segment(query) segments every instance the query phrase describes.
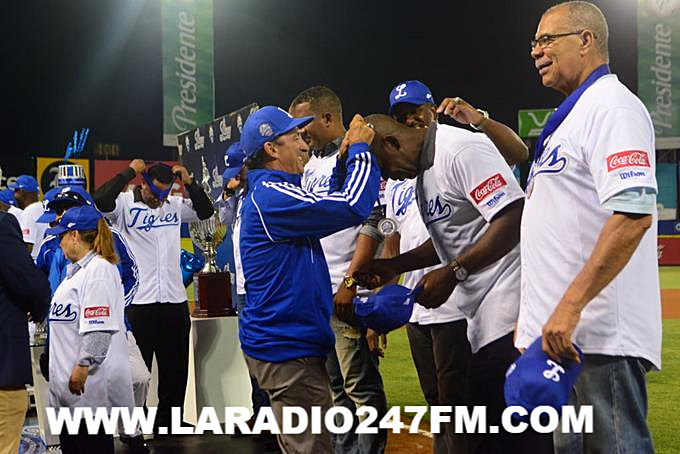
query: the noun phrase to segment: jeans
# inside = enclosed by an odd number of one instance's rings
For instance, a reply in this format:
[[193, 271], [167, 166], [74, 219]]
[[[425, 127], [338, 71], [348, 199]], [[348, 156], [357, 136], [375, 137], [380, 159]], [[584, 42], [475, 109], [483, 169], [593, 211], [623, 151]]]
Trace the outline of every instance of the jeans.
[[[253, 415], [256, 416], [259, 412], [260, 408], [272, 406], [271, 405], [268, 395], [260, 387], [256, 379], [253, 375], [250, 375], [251, 387], [252, 388], [251, 397], [253, 409]], [[245, 305], [246, 298], [246, 294], [236, 294], [236, 308], [239, 315]]]
[[561, 433], [561, 424], [554, 434], [555, 453], [587, 453], [596, 452], [621, 454], [626, 453], [644, 454], [654, 452], [653, 442], [646, 422], [647, 408], [646, 374], [650, 366], [647, 361], [632, 357], [613, 356], [586, 354], [581, 373], [571, 394], [569, 404], [578, 407], [582, 405], [593, 405], [593, 433], [587, 434]]
[[[330, 383], [330, 387], [332, 391], [333, 405], [337, 407], [344, 407], [350, 410], [351, 414], [356, 414], [356, 407], [354, 403], [345, 392], [343, 379], [336, 351], [334, 349], [326, 356], [325, 367], [329, 376]], [[351, 429], [345, 433], [331, 434], [335, 454], [359, 454], [358, 436], [355, 432], [359, 423], [358, 419], [354, 417], [354, 422]], [[342, 425], [342, 415], [335, 415], [335, 423], [338, 427]]]
[[[343, 392], [347, 395], [357, 409], [363, 406], [373, 406], [377, 411], [377, 420], [371, 425], [376, 427], [387, 411], [387, 404], [381, 376], [379, 371], [377, 354], [370, 352], [365, 336], [365, 330], [353, 327], [332, 316], [331, 325], [336, 337], [335, 349], [339, 368], [334, 367], [327, 359], [326, 365], [335, 401], [342, 400]], [[358, 453], [384, 453], [387, 437], [387, 429], [379, 429], [377, 434], [361, 434], [357, 436]], [[339, 451], [336, 446], [336, 452], [352, 452], [353, 447], [345, 447], [349, 450]], [[360, 420], [366, 419], [364, 415]]]

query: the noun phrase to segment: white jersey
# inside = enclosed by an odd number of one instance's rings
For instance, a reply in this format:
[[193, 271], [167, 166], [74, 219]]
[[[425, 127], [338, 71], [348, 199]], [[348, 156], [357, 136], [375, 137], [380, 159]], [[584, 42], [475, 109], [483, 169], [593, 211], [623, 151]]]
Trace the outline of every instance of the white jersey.
[[[356, 246], [356, 240], [361, 228], [361, 224], [340, 231], [321, 239], [320, 241], [328, 267], [332, 286], [332, 291], [334, 294], [342, 282], [345, 274], [349, 268]], [[324, 195], [328, 193], [330, 179], [337, 160], [337, 152], [321, 157], [313, 155], [305, 166], [301, 182], [303, 188], [316, 194]]]
[[44, 210], [42, 202], [38, 201], [26, 207], [18, 218], [22, 230], [23, 240], [25, 243], [33, 245], [31, 255], [34, 260], [37, 256], [45, 234], [45, 232], [49, 226], [47, 223], [39, 223], [35, 221], [43, 214]]
[[[415, 179], [397, 181], [388, 179], [385, 192], [386, 206], [386, 217], [395, 221], [396, 225], [396, 232], [400, 234], [400, 240], [399, 245], [401, 254], [419, 246], [429, 240], [430, 236], [420, 216], [415, 198]], [[465, 319], [464, 315], [457, 307], [452, 295], [444, 304], [437, 308], [429, 309], [418, 304], [414, 304], [410, 322], [425, 325], [450, 322]], [[411, 289], [415, 287], [424, 275], [437, 267], [436, 266], [404, 273], [402, 285]]]
[[10, 205], [7, 211], [10, 214], [14, 215], [18, 222], [20, 222], [23, 211], [19, 208], [15, 206], [11, 205]]
[[118, 195], [114, 211], [104, 214], [120, 232], [136, 260], [139, 274], [139, 285], [132, 304], [169, 303], [182, 303], [187, 299], [180, 268], [180, 226], [182, 222], [193, 222], [199, 220], [190, 199], [171, 195], [160, 207], [152, 209], [141, 201], [135, 201], [133, 190]]
[[[68, 265], [82, 267], [71, 276], [64, 279], [54, 293], [49, 314], [50, 335], [49, 390], [49, 406], [57, 408], [102, 407], [125, 406], [129, 408], [134, 406], [124, 315], [123, 288], [117, 267], [94, 253], [90, 253], [76, 264]], [[101, 364], [91, 369], [82, 396], [74, 395], [69, 391], [68, 384], [73, 368], [79, 362], [82, 336], [88, 332], [105, 331], [112, 332], [111, 343], [105, 359]]]
[[[542, 156], [532, 169], [533, 177], [522, 219], [522, 300], [518, 328], [517, 347], [526, 347], [541, 334], [543, 327], [573, 280], [589, 258], [602, 229], [613, 212], [602, 208], [602, 204], [612, 196], [628, 188], [645, 187], [656, 191], [654, 129], [649, 115], [642, 102], [611, 74], [599, 79], [586, 90], [563, 122], [549, 138]], [[661, 314], [657, 251], [656, 208], [652, 227], [648, 229], [628, 263], [614, 280], [586, 306], [574, 334], [574, 341], [585, 353], [641, 357], [660, 367], [661, 359]]]
[[[510, 169], [490, 140], [481, 134], [450, 126], [433, 124], [429, 128], [420, 161], [421, 172], [418, 177], [416, 186], [417, 200], [422, 218], [429, 232], [441, 261], [448, 263], [454, 260], [485, 233], [493, 217], [506, 206], [524, 196]], [[520, 281], [520, 254], [518, 245], [496, 262], [472, 274], [463, 282], [457, 284], [452, 295], [457, 306], [466, 316], [468, 323], [468, 336], [473, 353], [493, 341], [513, 331], [518, 316]]]

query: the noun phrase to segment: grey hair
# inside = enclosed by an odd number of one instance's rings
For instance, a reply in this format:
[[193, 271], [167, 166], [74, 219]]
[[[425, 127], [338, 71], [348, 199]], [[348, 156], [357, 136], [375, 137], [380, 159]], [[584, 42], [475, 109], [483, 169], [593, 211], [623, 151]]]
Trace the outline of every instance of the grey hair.
[[609, 57], [608, 42], [609, 34], [608, 25], [605, 17], [601, 10], [595, 4], [585, 1], [569, 1], [552, 6], [544, 13], [543, 17], [552, 12], [560, 8], [567, 8], [568, 18], [569, 23], [574, 27], [574, 31], [587, 29], [593, 32], [595, 40], [595, 48], [606, 62], [609, 62]]

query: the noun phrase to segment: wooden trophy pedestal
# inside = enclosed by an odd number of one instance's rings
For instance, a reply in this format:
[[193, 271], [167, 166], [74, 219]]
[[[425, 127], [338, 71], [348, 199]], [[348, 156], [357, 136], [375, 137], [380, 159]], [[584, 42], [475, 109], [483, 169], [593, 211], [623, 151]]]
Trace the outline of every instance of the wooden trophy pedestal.
[[218, 272], [220, 273], [202, 273], [198, 274], [198, 292], [199, 300], [192, 315], [195, 317], [209, 317], [232, 316], [237, 314], [232, 307], [231, 287], [230, 278], [228, 273]]

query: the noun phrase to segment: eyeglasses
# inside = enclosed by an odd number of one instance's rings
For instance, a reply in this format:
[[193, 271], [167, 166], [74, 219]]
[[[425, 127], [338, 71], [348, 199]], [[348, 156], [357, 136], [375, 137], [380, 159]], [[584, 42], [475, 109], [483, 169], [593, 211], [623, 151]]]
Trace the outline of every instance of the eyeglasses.
[[537, 46], [543, 48], [551, 44], [559, 38], [572, 35], [577, 35], [583, 33], [585, 29], [577, 31], [557, 34], [547, 34], [540, 37], [536, 39], [532, 39], [530, 42], [532, 51]]

